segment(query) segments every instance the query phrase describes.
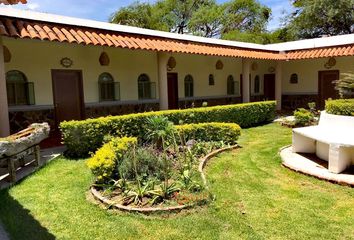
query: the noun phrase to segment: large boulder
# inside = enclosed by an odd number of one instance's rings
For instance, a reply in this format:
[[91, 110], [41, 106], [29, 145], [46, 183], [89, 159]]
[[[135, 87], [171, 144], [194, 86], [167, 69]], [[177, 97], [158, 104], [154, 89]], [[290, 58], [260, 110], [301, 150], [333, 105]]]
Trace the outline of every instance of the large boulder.
[[[28, 128], [6, 138], [0, 138], [0, 159], [8, 156], [12, 156], [29, 148], [33, 146], [38, 144], [49, 136], [50, 128], [48, 123], [33, 123]], [[29, 132], [28, 135], [24, 133]], [[20, 135], [24, 134], [24, 136]]]

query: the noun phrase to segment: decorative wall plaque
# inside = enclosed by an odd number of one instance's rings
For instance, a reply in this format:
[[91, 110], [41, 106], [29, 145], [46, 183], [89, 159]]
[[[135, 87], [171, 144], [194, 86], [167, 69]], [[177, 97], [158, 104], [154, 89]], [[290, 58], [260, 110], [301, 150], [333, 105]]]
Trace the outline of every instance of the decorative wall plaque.
[[274, 73], [275, 72], [275, 68], [271, 66], [271, 67], [268, 68], [268, 72], [270, 73]]
[[325, 68], [328, 69], [329, 69], [335, 66], [336, 64], [336, 59], [333, 57], [329, 58], [329, 59], [324, 65]]
[[173, 70], [176, 66], [176, 61], [174, 57], [170, 57], [167, 63], [167, 70], [169, 71]]
[[7, 47], [5, 46], [3, 46], [4, 61], [5, 63], [9, 63], [11, 60], [11, 53]]
[[70, 58], [66, 57], [64, 58], [62, 58], [60, 62], [60, 63], [63, 67], [68, 68], [72, 66], [73, 64], [73, 62]]
[[108, 66], [110, 62], [110, 59], [107, 53], [106, 52], [102, 52], [99, 58], [100, 65], [103, 66]]
[[218, 70], [222, 70], [224, 65], [223, 66], [223, 62], [220, 60], [219, 59], [216, 63], [216, 69]]

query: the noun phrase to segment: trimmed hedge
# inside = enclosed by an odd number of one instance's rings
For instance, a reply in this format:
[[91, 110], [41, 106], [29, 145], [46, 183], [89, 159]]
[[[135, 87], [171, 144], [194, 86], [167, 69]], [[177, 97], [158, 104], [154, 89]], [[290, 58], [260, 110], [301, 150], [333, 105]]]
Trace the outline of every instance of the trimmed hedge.
[[98, 182], [103, 182], [110, 179], [117, 167], [117, 164], [121, 159], [124, 153], [132, 146], [137, 143], [137, 138], [131, 137], [125, 137], [121, 138], [112, 138], [109, 142], [104, 144], [101, 148], [97, 150], [95, 154], [87, 161], [87, 165], [92, 172], [97, 178]]
[[325, 109], [327, 113], [338, 115], [353, 116], [354, 116], [354, 99], [341, 99], [337, 100], [330, 100], [326, 101], [326, 104]]
[[[87, 162], [87, 165], [95, 176], [98, 183], [103, 183], [108, 181], [118, 174], [118, 167], [122, 162], [122, 157], [132, 146], [137, 144], [137, 137], [114, 137], [97, 150]], [[176, 131], [184, 136], [185, 140], [189, 140], [191, 139], [203, 141], [223, 141], [229, 144], [235, 144], [241, 133], [241, 129], [239, 125], [234, 123], [201, 123], [197, 124], [188, 124], [176, 126]]]
[[241, 129], [239, 125], [234, 123], [219, 123], [211, 122], [213, 123], [208, 123], [188, 124], [176, 126], [177, 131], [182, 134], [186, 140], [192, 139], [202, 141], [223, 141], [228, 144], [236, 144], [236, 142], [241, 133]]
[[275, 101], [258, 102], [210, 107], [195, 108], [180, 110], [172, 110], [152, 112], [140, 113], [117, 116], [111, 116], [85, 120], [81, 121], [73, 121], [61, 122], [60, 127], [64, 143], [67, 147], [67, 155], [74, 157], [85, 157], [91, 152], [95, 151], [101, 146], [105, 135], [122, 136], [131, 136], [138, 137], [139, 140], [144, 141], [145, 137], [145, 132], [147, 119], [153, 116], [164, 116], [175, 124], [214, 122], [236, 123], [243, 127], [249, 127], [259, 125], [273, 120], [275, 115]]

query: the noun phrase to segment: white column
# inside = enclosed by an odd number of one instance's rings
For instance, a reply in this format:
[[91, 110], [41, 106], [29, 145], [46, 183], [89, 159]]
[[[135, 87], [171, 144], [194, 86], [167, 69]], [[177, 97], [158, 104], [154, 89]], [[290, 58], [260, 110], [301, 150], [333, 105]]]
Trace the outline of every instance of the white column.
[[250, 81], [249, 77], [250, 73], [251, 61], [250, 59], [245, 58], [243, 59], [242, 60], [242, 91], [243, 101], [244, 103], [249, 102], [250, 102]]
[[8, 106], [7, 98], [6, 81], [5, 71], [4, 56], [4, 55], [2, 39], [0, 36], [0, 137], [5, 137], [9, 135], [10, 133], [9, 119]]
[[275, 80], [275, 99], [277, 103], [276, 109], [279, 110], [281, 110], [282, 100], [282, 61], [277, 61], [276, 63]]
[[159, 94], [159, 100], [160, 110], [164, 110], [168, 109], [168, 97], [167, 68], [167, 64], [169, 57], [167, 53], [162, 52], [158, 52], [157, 56], [158, 60], [158, 74]]

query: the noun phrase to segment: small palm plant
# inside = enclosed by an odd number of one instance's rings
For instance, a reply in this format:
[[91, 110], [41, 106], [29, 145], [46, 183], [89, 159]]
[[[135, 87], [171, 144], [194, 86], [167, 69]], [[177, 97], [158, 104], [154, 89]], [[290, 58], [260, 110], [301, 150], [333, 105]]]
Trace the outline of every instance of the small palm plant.
[[175, 128], [172, 122], [169, 121], [167, 117], [159, 116], [148, 118], [146, 124], [147, 122], [146, 136], [148, 140], [155, 144], [157, 148], [161, 150], [165, 148], [164, 143], [165, 145], [165, 140], [169, 139], [174, 133], [175, 132]]
[[162, 150], [162, 155], [161, 155], [163, 162], [164, 181], [161, 188], [162, 192], [162, 195], [165, 199], [169, 195], [171, 191], [177, 191], [174, 185], [169, 185], [170, 166], [169, 162], [170, 160], [166, 150], [166, 140], [172, 139], [175, 144], [175, 127], [173, 123], [169, 121], [167, 117], [159, 116], [155, 116], [147, 120], [147, 139], [154, 143], [158, 149]]

